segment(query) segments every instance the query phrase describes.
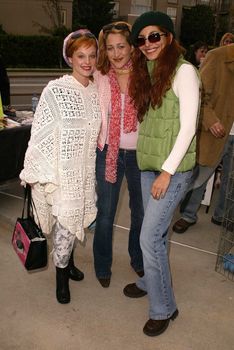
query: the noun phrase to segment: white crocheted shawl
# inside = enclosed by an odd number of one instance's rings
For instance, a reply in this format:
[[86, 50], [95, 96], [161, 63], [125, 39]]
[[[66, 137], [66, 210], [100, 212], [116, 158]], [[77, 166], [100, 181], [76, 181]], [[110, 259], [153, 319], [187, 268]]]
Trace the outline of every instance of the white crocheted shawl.
[[50, 233], [55, 220], [59, 221], [61, 225], [77, 236], [79, 240], [84, 240], [84, 229], [96, 218], [95, 171], [95, 166], [97, 139], [99, 133], [101, 121], [101, 115], [96, 85], [91, 82], [86, 88], [72, 76], [66, 75], [60, 78], [50, 82], [43, 91], [35, 114], [28, 148], [25, 156], [24, 167], [20, 175], [23, 184], [28, 183], [32, 185], [32, 194], [41, 226], [44, 233]]

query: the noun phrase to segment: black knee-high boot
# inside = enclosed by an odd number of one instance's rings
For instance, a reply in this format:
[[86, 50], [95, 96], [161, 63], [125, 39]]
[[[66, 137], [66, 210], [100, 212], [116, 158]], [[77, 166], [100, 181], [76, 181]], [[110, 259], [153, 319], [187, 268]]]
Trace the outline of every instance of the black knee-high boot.
[[69, 271], [68, 267], [62, 268], [56, 267], [56, 293], [57, 301], [62, 304], [65, 304], [70, 302], [69, 280]]
[[77, 268], [74, 264], [74, 252], [73, 249], [70, 257], [68, 266], [69, 272], [69, 278], [76, 281], [80, 281], [84, 279], [84, 273]]

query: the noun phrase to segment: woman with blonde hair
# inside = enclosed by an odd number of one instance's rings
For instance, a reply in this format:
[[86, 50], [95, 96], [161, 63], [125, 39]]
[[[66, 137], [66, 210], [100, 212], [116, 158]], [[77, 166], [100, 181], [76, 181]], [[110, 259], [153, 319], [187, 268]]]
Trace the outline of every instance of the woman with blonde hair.
[[225, 33], [222, 37], [220, 41], [219, 46], [223, 46], [233, 44], [234, 42], [234, 34], [232, 33], [229, 32]]
[[97, 209], [96, 226], [93, 245], [95, 271], [97, 278], [101, 285], [105, 288], [109, 287], [111, 278], [113, 225], [118, 203], [122, 181], [124, 176], [126, 176], [130, 200], [129, 203], [131, 214], [131, 220], [128, 244], [131, 265], [138, 275], [143, 275], [143, 267], [142, 254], [139, 242], [139, 238], [143, 216], [143, 209], [139, 169], [137, 165], [136, 156], [136, 147], [138, 132], [137, 112], [128, 93], [129, 79], [132, 68], [131, 56], [133, 49], [130, 38], [131, 30], [131, 26], [126, 22], [121, 21], [112, 23], [104, 26], [99, 35], [99, 57], [97, 66], [97, 70], [94, 75], [94, 79], [97, 85], [99, 94], [102, 116], [102, 125], [98, 141], [96, 165], [97, 193]]

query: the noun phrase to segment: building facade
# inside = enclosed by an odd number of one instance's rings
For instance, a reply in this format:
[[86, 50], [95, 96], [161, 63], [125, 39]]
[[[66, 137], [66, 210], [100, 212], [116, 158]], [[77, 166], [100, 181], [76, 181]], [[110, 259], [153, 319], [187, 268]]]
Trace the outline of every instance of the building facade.
[[[57, 22], [55, 11], [51, 8], [50, 1], [46, 0], [0, 0], [0, 25], [2, 25], [3, 30], [8, 34], [33, 35], [46, 34], [45, 32], [41, 32], [40, 28], [44, 27], [48, 29], [53, 29], [54, 25], [53, 21]], [[60, 10], [61, 20], [62, 24], [68, 28], [72, 28], [72, 0], [60, 0]]]
[[[116, 0], [118, 1], [113, 1], [115, 5], [114, 10], [115, 18], [120, 18], [133, 23], [137, 16], [149, 10], [155, 10], [167, 13], [172, 19], [174, 23], [177, 36], [178, 38], [180, 35], [180, 27], [183, 7], [191, 7], [199, 4], [208, 5], [213, 8], [216, 18], [217, 25], [225, 16], [229, 24], [229, 32], [234, 30], [234, 0]], [[2, 25], [3, 30], [9, 34], [32, 35], [43, 34], [40, 30], [43, 27], [52, 29], [54, 25], [53, 18], [56, 22], [56, 14], [52, 19], [49, 14], [50, 10], [49, 5], [52, 1], [48, 0], [0, 0], [0, 25]], [[72, 6], [73, 0], [61, 0], [59, 1], [62, 24], [68, 28], [72, 28]]]
[[153, 10], [160, 11], [167, 13], [172, 19], [174, 23], [177, 36], [178, 38], [180, 35], [180, 29], [182, 14], [183, 6], [188, 8], [197, 5], [208, 5], [212, 7], [214, 11], [216, 18], [217, 25], [220, 20], [225, 16], [229, 24], [229, 32], [234, 30], [234, 0], [117, 0], [119, 1], [114, 1], [115, 5], [115, 15], [117, 19], [119, 17], [130, 22], [133, 23], [137, 16], [147, 11]]

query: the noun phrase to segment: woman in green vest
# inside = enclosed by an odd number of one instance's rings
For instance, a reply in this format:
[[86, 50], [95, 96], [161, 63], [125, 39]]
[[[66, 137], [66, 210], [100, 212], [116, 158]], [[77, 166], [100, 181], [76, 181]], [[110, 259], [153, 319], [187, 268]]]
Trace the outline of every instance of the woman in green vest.
[[141, 123], [137, 146], [137, 158], [141, 174], [142, 191], [145, 214], [141, 231], [140, 240], [143, 257], [145, 275], [138, 279], [136, 283], [128, 284], [124, 289], [124, 294], [129, 297], [136, 298], [148, 295], [149, 303], [149, 319], [142, 330], [146, 335], [156, 336], [162, 333], [167, 329], [169, 322], [177, 317], [178, 311], [172, 287], [167, 248], [168, 230], [177, 206], [184, 196], [191, 181], [192, 171], [195, 164], [195, 140], [196, 124], [199, 106], [199, 87], [200, 83], [196, 69], [188, 62], [183, 59], [183, 49], [175, 39], [175, 35], [173, 23], [170, 17], [163, 13], [150, 11], [143, 14], [137, 18], [132, 28], [132, 40], [136, 49], [133, 55], [133, 71], [130, 86], [130, 94], [138, 111], [138, 118]]

